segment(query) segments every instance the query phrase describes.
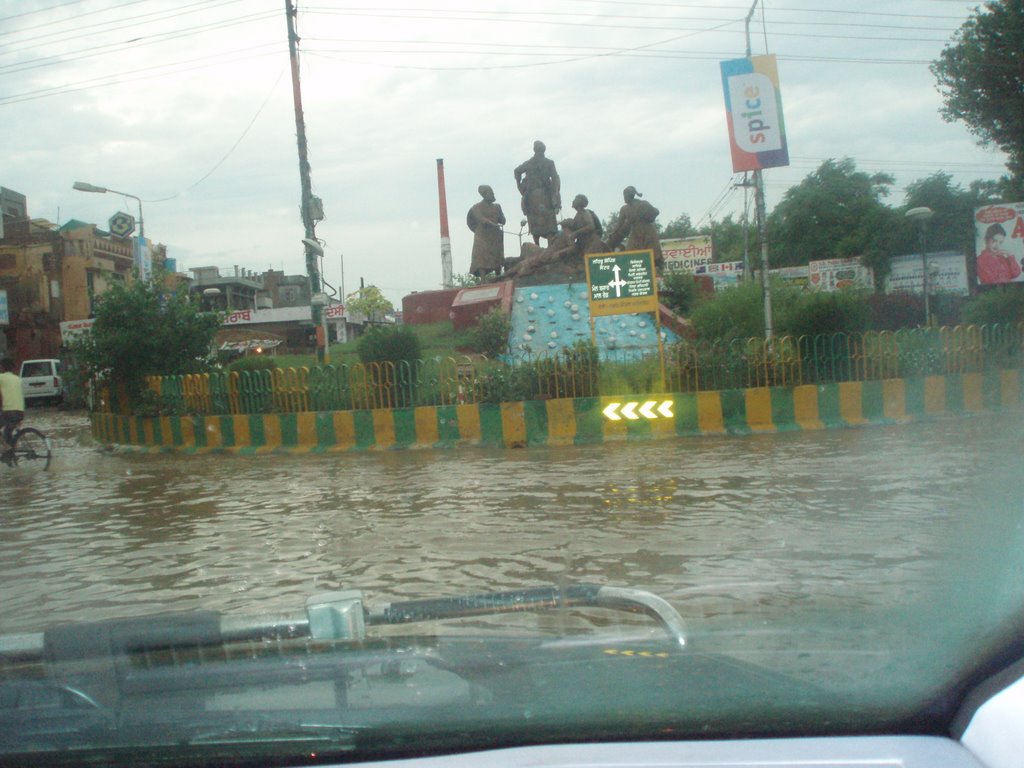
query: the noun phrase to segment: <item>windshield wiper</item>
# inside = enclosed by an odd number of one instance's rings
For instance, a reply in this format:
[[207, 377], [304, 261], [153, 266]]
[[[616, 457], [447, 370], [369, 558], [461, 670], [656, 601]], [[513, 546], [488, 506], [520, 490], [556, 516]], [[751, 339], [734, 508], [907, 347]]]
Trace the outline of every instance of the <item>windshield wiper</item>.
[[362, 641], [367, 637], [367, 627], [447, 620], [477, 616], [589, 607], [646, 615], [660, 624], [675, 646], [686, 646], [686, 626], [681, 616], [666, 600], [646, 591], [589, 584], [541, 587], [446, 598], [395, 602], [372, 609], [365, 607], [362, 591], [342, 591], [317, 594], [307, 598], [304, 614], [269, 617], [242, 617], [207, 611], [168, 614], [62, 625], [40, 633], [0, 637], [0, 661], [74, 660], [140, 652], [175, 654], [178, 649], [219, 646], [227, 643], [279, 639]]
[[368, 612], [366, 619], [368, 624], [397, 624], [464, 617], [563, 608], [596, 607], [633, 613], [642, 613], [659, 622], [673, 640], [681, 646], [686, 644], [686, 631], [683, 619], [668, 602], [652, 593], [634, 589], [585, 584], [565, 587], [542, 587], [458, 597], [400, 602], [386, 605], [374, 612]]

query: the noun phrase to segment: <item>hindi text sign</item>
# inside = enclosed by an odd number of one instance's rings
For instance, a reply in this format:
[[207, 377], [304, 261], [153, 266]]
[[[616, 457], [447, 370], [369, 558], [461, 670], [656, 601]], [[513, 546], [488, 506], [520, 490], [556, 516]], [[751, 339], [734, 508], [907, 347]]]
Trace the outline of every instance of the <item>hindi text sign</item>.
[[590, 254], [586, 256], [586, 267], [591, 317], [642, 312], [657, 312], [658, 302], [653, 253], [651, 250]]

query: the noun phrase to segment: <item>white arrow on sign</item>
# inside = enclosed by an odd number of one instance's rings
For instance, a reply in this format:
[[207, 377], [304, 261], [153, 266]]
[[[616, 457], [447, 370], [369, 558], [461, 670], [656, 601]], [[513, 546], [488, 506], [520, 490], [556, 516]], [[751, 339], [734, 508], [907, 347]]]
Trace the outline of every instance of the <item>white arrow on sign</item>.
[[670, 418], [674, 416], [672, 410], [673, 400], [660, 401], [647, 401], [643, 403], [633, 401], [624, 403], [614, 402], [608, 404], [601, 412], [611, 421], [621, 421], [623, 417], [630, 420], [638, 420], [641, 416], [649, 420], [659, 419], [659, 414], [663, 417]]
[[611, 287], [614, 288], [616, 297], [621, 297], [621, 288], [626, 286], [628, 283], [620, 278], [620, 268], [618, 264], [613, 265], [614, 279], [607, 284]]

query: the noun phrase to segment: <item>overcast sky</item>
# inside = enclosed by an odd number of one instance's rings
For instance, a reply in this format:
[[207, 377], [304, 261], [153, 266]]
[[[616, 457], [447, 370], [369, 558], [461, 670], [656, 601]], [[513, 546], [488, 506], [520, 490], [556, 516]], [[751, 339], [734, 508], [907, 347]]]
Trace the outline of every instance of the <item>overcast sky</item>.
[[[326, 246], [325, 278], [337, 287], [344, 257], [345, 288], [351, 293], [363, 278], [397, 304], [407, 292], [439, 288], [442, 280], [436, 158], [444, 158], [454, 272], [468, 272], [472, 238], [464, 219], [481, 183], [491, 184], [509, 222], [505, 254], [516, 255], [521, 214], [512, 171], [542, 138], [561, 175], [564, 205], [582, 191], [602, 218], [619, 208], [623, 186], [634, 185], [660, 210], [663, 225], [685, 212], [696, 224], [742, 213], [743, 195], [732, 173], [719, 62], [744, 56], [746, 1], [486, 0], [298, 0], [302, 94], [315, 193], [326, 211], [316, 233]], [[76, 179], [141, 196], [147, 237], [166, 244], [180, 271], [207, 265], [304, 273], [299, 179], [284, 0], [19, 0], [0, 9], [0, 125], [4, 126], [0, 184], [27, 195], [30, 215], [61, 223], [73, 218], [106, 225], [112, 213], [138, 213], [134, 199], [71, 191]], [[976, 5], [948, 0], [846, 1], [769, 0], [758, 4], [751, 26], [753, 54], [776, 53], [791, 165], [765, 172], [769, 208], [826, 158], [852, 157], [861, 170], [892, 172], [898, 187], [942, 170], [961, 184], [1005, 173], [1002, 154], [980, 148], [964, 127], [941, 120], [939, 95], [928, 67]]]

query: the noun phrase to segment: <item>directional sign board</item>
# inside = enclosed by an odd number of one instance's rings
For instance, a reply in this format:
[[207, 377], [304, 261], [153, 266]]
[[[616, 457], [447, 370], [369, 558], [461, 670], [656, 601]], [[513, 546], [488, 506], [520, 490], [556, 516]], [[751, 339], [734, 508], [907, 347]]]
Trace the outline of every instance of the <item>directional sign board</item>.
[[653, 252], [650, 250], [592, 254], [586, 256], [586, 267], [589, 296], [591, 317], [642, 312], [657, 312], [658, 302]]

